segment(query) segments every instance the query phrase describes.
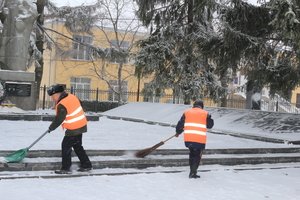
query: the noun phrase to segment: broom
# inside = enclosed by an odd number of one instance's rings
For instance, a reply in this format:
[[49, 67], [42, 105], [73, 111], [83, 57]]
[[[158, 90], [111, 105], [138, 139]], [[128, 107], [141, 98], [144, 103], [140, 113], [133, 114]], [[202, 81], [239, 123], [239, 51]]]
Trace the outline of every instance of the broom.
[[149, 148], [144, 149], [139, 151], [135, 153], [135, 157], [142, 158], [143, 158], [148, 155], [153, 151], [155, 150], [164, 144], [166, 143], [164, 142], [166, 142], [176, 136], [174, 135], [165, 140], [160, 142], [157, 144]]

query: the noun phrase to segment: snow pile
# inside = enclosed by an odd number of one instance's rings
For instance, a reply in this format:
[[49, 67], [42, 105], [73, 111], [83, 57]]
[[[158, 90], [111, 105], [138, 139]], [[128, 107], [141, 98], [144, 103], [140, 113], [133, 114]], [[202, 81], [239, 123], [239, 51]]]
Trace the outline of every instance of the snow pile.
[[0, 109], [0, 113], [25, 113], [27, 112], [17, 107], [13, 106], [12, 107], [10, 106], [2, 106], [1, 104]]

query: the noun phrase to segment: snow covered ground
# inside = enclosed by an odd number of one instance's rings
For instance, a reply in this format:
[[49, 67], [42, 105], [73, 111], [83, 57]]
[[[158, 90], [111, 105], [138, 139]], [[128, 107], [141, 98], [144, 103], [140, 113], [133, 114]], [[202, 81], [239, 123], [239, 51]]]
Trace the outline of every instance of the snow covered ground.
[[298, 200], [300, 192], [299, 186], [299, 169], [283, 169], [269, 170], [238, 171], [230, 170], [221, 170], [201, 173], [201, 179], [194, 180], [188, 179], [186, 173], [165, 173], [112, 176], [89, 177], [54, 179], [36, 179], [0, 180], [0, 195], [1, 199], [10, 200], [49, 200], [58, 199], [87, 200], [97, 200], [101, 199], [108, 200], [170, 200], [195, 199], [224, 200], [264, 200], [268, 199], [273, 200]]
[[[258, 165], [252, 166], [212, 166], [208, 165], [199, 167], [200, 179], [192, 180], [187, 178], [188, 168], [163, 168], [155, 170], [183, 170], [183, 172], [173, 173], [156, 173], [150, 174], [144, 173], [132, 175], [112, 176], [101, 176], [55, 179], [44, 179], [40, 178], [30, 179], [0, 180], [0, 199], [7, 200], [43, 200], [64, 199], [81, 200], [85, 199], [92, 200], [102, 199], [107, 200], [138, 200], [143, 199], [156, 200], [167, 199], [178, 200], [187, 199], [234, 200], [280, 200], [284, 199], [293, 200], [299, 199], [300, 191], [300, 163]], [[102, 116], [99, 121], [88, 123], [88, 131], [83, 138], [84, 148], [89, 149], [142, 149], [153, 145], [174, 134], [174, 128], [164, 126], [110, 119]], [[0, 136], [0, 150], [17, 150], [28, 146], [48, 128], [50, 122], [36, 121], [13, 121], [1, 120], [0, 125], [1, 129]], [[222, 135], [208, 133], [207, 149], [222, 148], [233, 148], [298, 147], [294, 145], [268, 143]], [[138, 118], [147, 119], [155, 116], [155, 120], [159, 121], [166, 118], [179, 119], [183, 105], [175, 105], [171, 108], [167, 106], [155, 104], [147, 104], [148, 114], [143, 114]], [[31, 149], [60, 149], [60, 143], [63, 136], [63, 129], [59, 128], [47, 135]], [[133, 111], [139, 111], [139, 104], [133, 105], [109, 111], [105, 114], [113, 114], [117, 116], [130, 117]], [[179, 137], [171, 140], [160, 148], [167, 148], [184, 149], [183, 138]], [[252, 167], [265, 168], [260, 170], [237, 170], [236, 168]], [[125, 172], [131, 169], [105, 169], [96, 171], [112, 171]], [[172, 118], [170, 113], [177, 113]]]
[[[89, 122], [88, 127], [88, 133], [84, 134], [83, 138], [84, 146], [88, 149], [142, 149], [153, 145], [175, 134], [175, 129], [171, 127], [165, 127], [157, 125], [151, 125], [143, 123], [138, 123], [120, 120], [114, 120], [103, 117], [99, 121], [93, 122]], [[14, 150], [26, 147], [28, 146], [46, 130], [50, 124], [50, 122], [37, 121], [32, 122], [28, 121], [12, 121], [2, 120], [0, 123], [1, 130], [0, 139], [0, 150]], [[293, 145], [267, 143], [263, 142], [223, 135], [220, 135], [208, 133], [208, 141], [207, 148], [213, 149], [218, 148], [241, 148], [286, 147], [290, 147]], [[32, 147], [32, 150], [45, 149], [60, 149], [60, 143], [64, 133], [60, 127], [53, 132], [45, 136], [42, 140]], [[182, 137], [178, 138], [174, 138], [161, 147], [167, 149], [181, 149], [185, 148]]]

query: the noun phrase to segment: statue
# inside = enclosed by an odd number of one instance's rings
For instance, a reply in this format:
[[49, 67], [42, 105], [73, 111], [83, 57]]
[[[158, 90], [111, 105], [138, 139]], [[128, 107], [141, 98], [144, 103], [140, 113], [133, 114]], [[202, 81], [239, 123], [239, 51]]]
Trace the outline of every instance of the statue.
[[1, 14], [1, 20], [3, 24], [3, 29], [0, 38], [0, 69], [10, 70], [17, 71], [26, 71], [28, 59], [28, 50], [31, 32], [32, 32], [34, 22], [35, 22], [38, 14], [37, 13], [36, 5], [33, 2], [33, 0], [6, 0]]

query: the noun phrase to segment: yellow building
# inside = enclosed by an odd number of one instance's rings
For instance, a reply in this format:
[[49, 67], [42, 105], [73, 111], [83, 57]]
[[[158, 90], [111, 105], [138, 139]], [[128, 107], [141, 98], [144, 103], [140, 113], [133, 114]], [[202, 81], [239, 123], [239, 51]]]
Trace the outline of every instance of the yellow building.
[[296, 87], [298, 88], [295, 88], [295, 90], [293, 90], [291, 99], [291, 103], [297, 107], [298, 108], [300, 108], [300, 87]]
[[[55, 45], [51, 50], [45, 48], [44, 55], [44, 65], [43, 76], [41, 86], [49, 86], [56, 83], [65, 84], [67, 88], [74, 88], [77, 96], [78, 96], [83, 100], [96, 100], [96, 95], [89, 92], [83, 92], [83, 90], [97, 90], [103, 93], [101, 97], [98, 97], [98, 100], [115, 100], [113, 95], [115, 95], [113, 91], [118, 91], [118, 70], [121, 69], [122, 91], [127, 92], [138, 92], [138, 78], [134, 76], [135, 68], [133, 64], [134, 63], [130, 57], [127, 57], [121, 68], [117, 59], [111, 60], [105, 60], [93, 57], [91, 53], [93, 48], [106, 49], [117, 48], [126, 49], [130, 48], [133, 52], [135, 42], [145, 37], [145, 33], [139, 33], [121, 32], [117, 33], [119, 39], [116, 39], [116, 34], [113, 29], [106, 28], [104, 31], [97, 27], [93, 27], [90, 34], [86, 33], [72, 33], [65, 27], [63, 22], [58, 21], [54, 21], [45, 25], [48, 29], [46, 30], [47, 34], [51, 39]], [[150, 82], [144, 79], [140, 81], [140, 90], [142, 90], [145, 83]], [[124, 101], [128, 100], [126, 96]], [[55, 31], [48, 30], [50, 29]]]

